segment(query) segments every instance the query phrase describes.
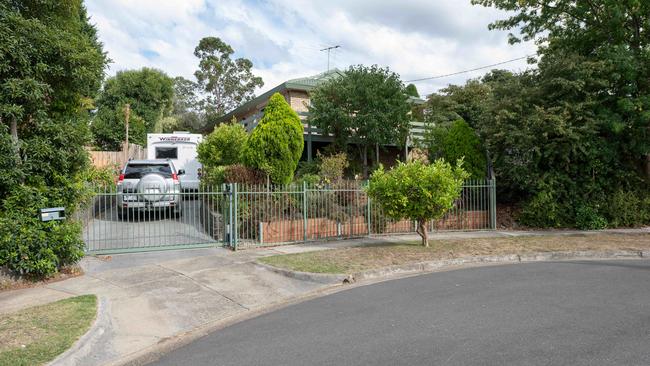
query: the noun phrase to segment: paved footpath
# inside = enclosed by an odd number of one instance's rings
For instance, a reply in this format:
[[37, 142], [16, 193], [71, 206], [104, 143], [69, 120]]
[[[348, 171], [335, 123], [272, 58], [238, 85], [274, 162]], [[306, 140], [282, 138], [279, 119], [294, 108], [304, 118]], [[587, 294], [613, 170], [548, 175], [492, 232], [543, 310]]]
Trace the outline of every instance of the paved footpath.
[[[12, 312], [31, 306], [47, 303], [68, 297], [91, 293], [99, 296], [101, 313], [89, 339], [85, 339], [85, 346], [55, 363], [63, 365], [94, 365], [117, 364], [144, 353], [164, 340], [201, 328], [207, 329], [211, 326], [246, 316], [260, 310], [316, 294], [331, 286], [293, 279], [270, 271], [254, 263], [256, 258], [270, 255], [328, 249], [377, 242], [415, 240], [415, 236], [406, 235], [297, 245], [235, 252], [221, 248], [124, 254], [110, 257], [86, 257], [81, 262], [85, 275], [40, 287], [0, 293], [0, 313]], [[454, 237], [500, 237], [524, 235], [548, 235], [550, 232], [504, 232], [492, 231], [444, 233], [433, 235], [433, 240]], [[609, 232], [628, 233], [650, 232], [650, 228], [634, 230], [614, 230]], [[573, 231], [553, 232], [553, 234], [575, 234], [580, 232]]]

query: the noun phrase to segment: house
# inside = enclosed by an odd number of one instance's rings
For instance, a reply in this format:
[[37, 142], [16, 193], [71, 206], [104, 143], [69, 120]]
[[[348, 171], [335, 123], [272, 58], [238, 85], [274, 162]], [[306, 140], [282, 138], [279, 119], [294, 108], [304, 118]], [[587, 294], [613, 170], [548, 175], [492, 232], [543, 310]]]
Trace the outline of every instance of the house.
[[[334, 137], [322, 133], [319, 129], [311, 126], [308, 121], [310, 98], [310, 92], [320, 84], [334, 78], [342, 76], [344, 72], [335, 69], [313, 76], [288, 80], [238, 107], [219, 119], [218, 123], [230, 121], [233, 117], [250, 132], [256, 127], [263, 115], [265, 107], [270, 97], [276, 92], [281, 94], [303, 122], [304, 130], [305, 147], [302, 160], [311, 161], [315, 153], [332, 142]], [[424, 131], [424, 123], [413, 121], [411, 127], [410, 139], [404, 152], [397, 148], [397, 144], [383, 146], [380, 158], [381, 162], [390, 164], [403, 154], [408, 154], [408, 150], [413, 141], [422, 138]], [[426, 103], [420, 98], [410, 97], [410, 102], [417, 105]], [[210, 133], [215, 126], [210, 126], [204, 133]]]

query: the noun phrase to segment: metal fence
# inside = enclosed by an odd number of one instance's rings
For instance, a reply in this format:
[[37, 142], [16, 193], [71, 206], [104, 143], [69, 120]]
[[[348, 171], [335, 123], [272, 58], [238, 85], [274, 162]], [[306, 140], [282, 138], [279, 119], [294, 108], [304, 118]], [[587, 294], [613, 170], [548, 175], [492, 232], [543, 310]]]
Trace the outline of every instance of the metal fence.
[[[93, 203], [78, 216], [84, 227], [83, 234], [88, 253], [109, 253], [199, 247], [225, 246], [237, 249], [331, 239], [342, 239], [386, 234], [415, 233], [415, 222], [407, 220], [396, 221], [385, 217], [380, 206], [371, 200], [365, 192], [365, 182], [344, 181], [330, 185], [309, 184], [268, 187], [264, 186], [229, 184], [218, 187], [204, 187], [197, 192], [182, 192], [170, 194], [177, 205], [173, 210], [168, 206], [155, 206], [145, 192], [136, 194], [116, 191], [114, 187], [97, 189]], [[429, 230], [488, 230], [496, 228], [495, 180], [471, 180], [464, 183], [460, 197], [444, 218], [429, 222]], [[135, 200], [150, 203], [137, 210], [127, 210], [120, 204], [128, 193]]]

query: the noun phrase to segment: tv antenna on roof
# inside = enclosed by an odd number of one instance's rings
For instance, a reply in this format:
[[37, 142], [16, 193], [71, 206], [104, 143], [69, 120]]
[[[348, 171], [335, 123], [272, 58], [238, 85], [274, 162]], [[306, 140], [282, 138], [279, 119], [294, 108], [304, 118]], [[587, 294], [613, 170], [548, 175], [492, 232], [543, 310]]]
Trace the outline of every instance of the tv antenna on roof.
[[322, 51], [327, 51], [327, 70], [329, 73], [330, 67], [330, 51], [341, 47], [340, 45], [335, 45], [337, 46], [332, 46], [319, 50]]

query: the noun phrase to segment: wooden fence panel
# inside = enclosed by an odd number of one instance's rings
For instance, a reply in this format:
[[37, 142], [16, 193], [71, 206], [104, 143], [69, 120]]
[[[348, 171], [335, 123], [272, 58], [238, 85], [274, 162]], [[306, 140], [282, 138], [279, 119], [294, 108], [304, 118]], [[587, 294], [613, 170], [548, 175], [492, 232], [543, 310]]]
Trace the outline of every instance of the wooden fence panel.
[[92, 163], [95, 167], [100, 168], [108, 166], [123, 166], [128, 159], [146, 159], [147, 155], [147, 149], [139, 145], [133, 144], [129, 144], [127, 153], [125, 154], [124, 150], [120, 151], [89, 151]]

